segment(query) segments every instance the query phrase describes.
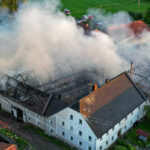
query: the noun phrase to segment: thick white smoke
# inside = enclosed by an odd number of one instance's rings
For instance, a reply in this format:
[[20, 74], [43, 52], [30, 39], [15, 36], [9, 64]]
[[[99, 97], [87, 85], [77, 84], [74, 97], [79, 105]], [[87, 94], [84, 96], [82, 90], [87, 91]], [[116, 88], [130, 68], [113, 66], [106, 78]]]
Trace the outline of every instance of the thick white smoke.
[[[45, 1], [41, 3], [27, 3], [21, 7], [15, 16], [6, 23], [0, 25], [0, 68], [4, 70], [16, 70], [20, 72], [28, 70], [33, 70], [34, 72], [43, 76], [48, 72], [55, 77], [54, 71], [56, 70], [56, 66], [62, 70], [64, 75], [80, 69], [85, 69], [94, 68], [102, 74], [107, 78], [111, 77], [127, 69], [129, 61], [126, 57], [130, 56], [131, 53], [123, 53], [118, 50], [118, 45], [114, 44], [114, 39], [107, 35], [103, 33], [99, 32], [93, 32], [91, 36], [84, 35], [84, 31], [76, 25], [76, 22], [74, 18], [65, 16], [58, 8], [60, 4], [58, 1], [54, 1], [50, 2]], [[118, 13], [111, 18], [106, 15], [106, 21], [103, 16], [104, 24], [108, 25], [121, 22], [119, 23], [129, 22], [130, 18], [127, 14], [122, 13]]]
[[[124, 61], [124, 65], [127, 66], [127, 64], [133, 61], [135, 66], [138, 65], [144, 65], [148, 68], [150, 69], [149, 67], [150, 63], [150, 32], [145, 29], [139, 36], [135, 35], [131, 29], [127, 24], [133, 22], [132, 18], [126, 13], [124, 12], [120, 12], [113, 14], [105, 14], [105, 11], [95, 10], [90, 9], [88, 12], [88, 13], [93, 15], [95, 19], [94, 21], [97, 22], [101, 22], [107, 31], [108, 33], [112, 38], [114, 42], [116, 47], [117, 47], [117, 51], [116, 51], [120, 58], [120, 59]], [[140, 29], [135, 29], [137, 32], [141, 30], [139, 26], [138, 28]], [[115, 32], [111, 32], [111, 30], [113, 31]], [[125, 69], [123, 66], [122, 67]]]

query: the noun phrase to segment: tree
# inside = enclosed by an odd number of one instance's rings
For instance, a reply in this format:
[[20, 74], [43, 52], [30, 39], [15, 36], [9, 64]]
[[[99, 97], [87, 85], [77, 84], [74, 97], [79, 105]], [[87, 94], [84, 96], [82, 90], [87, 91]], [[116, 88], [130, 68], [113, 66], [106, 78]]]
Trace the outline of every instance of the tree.
[[24, 2], [27, 0], [1, 0], [1, 6], [6, 7], [11, 11], [9, 12], [13, 12], [16, 11], [18, 7], [18, 3], [20, 2]]
[[144, 20], [146, 24], [147, 23], [150, 27], [150, 8], [148, 8], [144, 16]]
[[145, 114], [146, 112], [146, 116], [150, 121], [150, 106], [148, 105], [147, 104], [144, 108]]

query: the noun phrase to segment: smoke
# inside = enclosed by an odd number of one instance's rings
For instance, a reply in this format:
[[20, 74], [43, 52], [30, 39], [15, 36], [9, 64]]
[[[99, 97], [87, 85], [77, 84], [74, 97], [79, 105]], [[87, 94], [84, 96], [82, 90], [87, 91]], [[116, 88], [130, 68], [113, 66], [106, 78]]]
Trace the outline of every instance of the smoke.
[[[150, 32], [145, 29], [140, 35], [135, 35], [131, 29], [128, 25], [130, 23], [134, 21], [132, 19], [127, 13], [123, 12], [119, 12], [114, 14], [108, 13], [107, 15], [104, 11], [100, 10], [96, 10], [90, 9], [89, 11], [88, 9], [88, 14], [92, 14], [93, 15], [95, 19], [93, 20], [96, 22], [101, 22], [103, 26], [107, 32], [111, 37], [112, 38], [117, 49], [116, 53], [119, 55], [120, 59], [124, 62], [123, 69], [126, 69], [126, 67], [131, 61], [135, 63], [134, 64], [135, 66], [139, 65], [143, 65], [147, 67], [149, 70], [150, 60]], [[137, 32], [141, 30], [142, 31], [141, 29], [136, 29]], [[136, 25], [134, 25], [134, 28], [136, 28]]]
[[[17, 72], [23, 72], [27, 70], [32, 70], [38, 75], [44, 78], [46, 77], [47, 73], [56, 78], [60, 75], [59, 69], [64, 76], [78, 71], [79, 70], [86, 70], [95, 69], [99, 73], [101, 77], [108, 78], [112, 77], [125, 70], [129, 68], [128, 67], [130, 62], [130, 57], [134, 52], [134, 50], [132, 51], [121, 49], [118, 43], [116, 45], [116, 36], [120, 41], [120, 37], [124, 34], [124, 36], [127, 36], [123, 33], [111, 37], [105, 33], [92, 31], [94, 32], [90, 36], [86, 36], [81, 28], [77, 26], [74, 18], [70, 16], [65, 16], [60, 10], [61, 5], [59, 1], [46, 1], [38, 3], [27, 3], [19, 8], [19, 11], [13, 16], [3, 23], [0, 24], [0, 68], [4, 71], [11, 70]], [[100, 12], [91, 10], [90, 9], [90, 13], [94, 14], [96, 21], [102, 21], [105, 26], [106, 27], [118, 24], [127, 23], [131, 21], [131, 19], [127, 14], [122, 12], [113, 15], [105, 15]], [[136, 50], [136, 54], [138, 54], [134, 59], [140, 58], [143, 53]], [[124, 48], [129, 46], [121, 44], [125, 47]], [[147, 54], [147, 60], [149, 57]], [[146, 50], [143, 52], [146, 53]]]

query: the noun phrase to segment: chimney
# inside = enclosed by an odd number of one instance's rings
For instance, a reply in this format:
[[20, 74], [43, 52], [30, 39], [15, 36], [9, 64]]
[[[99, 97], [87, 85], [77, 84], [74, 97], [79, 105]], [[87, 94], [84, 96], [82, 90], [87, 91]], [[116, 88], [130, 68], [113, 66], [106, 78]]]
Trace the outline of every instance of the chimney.
[[130, 74], [132, 77], [133, 71], [133, 62], [131, 62]]
[[106, 78], [105, 83], [108, 83], [109, 81], [109, 79], [107, 79]]
[[94, 84], [93, 87], [93, 91], [96, 91], [98, 87], [97, 84]]

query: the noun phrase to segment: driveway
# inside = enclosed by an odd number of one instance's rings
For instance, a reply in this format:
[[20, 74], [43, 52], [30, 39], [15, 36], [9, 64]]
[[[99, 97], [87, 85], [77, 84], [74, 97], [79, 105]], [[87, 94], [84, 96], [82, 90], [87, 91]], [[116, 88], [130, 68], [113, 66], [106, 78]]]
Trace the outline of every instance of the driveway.
[[[17, 134], [21, 137], [28, 141], [36, 150], [61, 150], [63, 149], [55, 145], [46, 139], [40, 136], [23, 126], [25, 124], [21, 122], [19, 122], [12, 117], [11, 115], [5, 112], [0, 112], [0, 120], [1, 120], [8, 123], [12, 131], [13, 132]], [[27, 150], [30, 150], [30, 148], [27, 148]]]

